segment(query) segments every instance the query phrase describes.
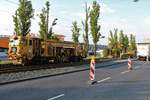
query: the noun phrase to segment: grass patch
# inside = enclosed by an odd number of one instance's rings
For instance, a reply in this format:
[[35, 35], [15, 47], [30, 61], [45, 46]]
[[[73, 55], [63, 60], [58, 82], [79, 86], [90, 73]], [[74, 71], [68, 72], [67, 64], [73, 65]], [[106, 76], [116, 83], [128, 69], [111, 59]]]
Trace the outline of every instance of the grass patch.
[[12, 62], [10, 61], [4, 61], [0, 60], [0, 64], [2, 65], [3, 64], [12, 64]]
[[[111, 59], [109, 58], [103, 57], [97, 56], [96, 55], [95, 60], [100, 60]], [[92, 56], [89, 56], [85, 59], [90, 60], [92, 59]]]

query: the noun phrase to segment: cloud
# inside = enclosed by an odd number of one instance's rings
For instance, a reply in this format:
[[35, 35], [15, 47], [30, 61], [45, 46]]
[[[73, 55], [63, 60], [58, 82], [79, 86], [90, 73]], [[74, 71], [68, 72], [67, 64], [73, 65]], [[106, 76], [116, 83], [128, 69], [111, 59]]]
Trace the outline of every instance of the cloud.
[[63, 14], [69, 14], [69, 12], [65, 11], [61, 11], [58, 13]]
[[85, 18], [85, 13], [78, 12], [76, 13], [72, 13], [71, 15], [72, 17], [76, 17], [78, 19], [84, 20]]
[[[114, 13], [115, 11], [115, 10], [111, 8], [111, 7], [104, 3], [100, 3], [100, 5], [101, 9], [100, 9], [102, 13]], [[89, 4], [88, 2], [87, 6], [91, 8], [92, 8], [92, 4]], [[85, 7], [85, 4], [83, 4], [82, 7]]]
[[111, 8], [107, 5], [103, 3], [100, 4], [101, 8], [101, 12], [104, 13], [114, 13], [115, 11], [115, 10]]
[[118, 28], [120, 30], [122, 29], [126, 35], [127, 33], [128, 37], [130, 34], [134, 34], [136, 37], [137, 42], [142, 42], [145, 37], [149, 37], [150, 27], [149, 29], [150, 25], [150, 17], [146, 17], [148, 18], [141, 20], [143, 19], [137, 21], [136, 19], [135, 21], [133, 20], [122, 18], [116, 20], [104, 21], [103, 21], [101, 25], [102, 25], [101, 32], [103, 35], [106, 35], [106, 37], [109, 36], [109, 30], [113, 30], [114, 28]]
[[13, 30], [13, 19], [11, 14], [6, 12], [0, 12], [0, 16], [1, 14], [0, 19], [0, 24], [1, 22], [0, 26], [0, 30], [1, 30], [0, 34], [8, 34], [8, 35], [12, 34]]
[[144, 19], [145, 24], [149, 25], [150, 27], [150, 17], [148, 17]]
[[[115, 11], [115, 10], [111, 8], [107, 5], [103, 3], [100, 4], [101, 7], [101, 11], [99, 12], [104, 13], [114, 13]], [[80, 19], [84, 20], [85, 18], [85, 12], [80, 12], [74, 13], [76, 12], [72, 13], [68, 12], [64, 11], [66, 12], [61, 12], [67, 14], [71, 14], [71, 16], [80, 18]], [[87, 4], [88, 6], [88, 7], [92, 8], [92, 5], [91, 4]], [[84, 5], [81, 6], [84, 7], [85, 7], [85, 3]]]
[[132, 23], [126, 19], [117, 19], [119, 20], [108, 21], [102, 22], [101, 26], [102, 24], [102, 28], [101, 28], [103, 32], [104, 33], [108, 35], [109, 34], [109, 30], [113, 30], [114, 28], [118, 28], [119, 30], [123, 30], [125, 34], [131, 35], [129, 34], [133, 33], [131, 34], [135, 33], [135, 31], [137, 27], [137, 26]]

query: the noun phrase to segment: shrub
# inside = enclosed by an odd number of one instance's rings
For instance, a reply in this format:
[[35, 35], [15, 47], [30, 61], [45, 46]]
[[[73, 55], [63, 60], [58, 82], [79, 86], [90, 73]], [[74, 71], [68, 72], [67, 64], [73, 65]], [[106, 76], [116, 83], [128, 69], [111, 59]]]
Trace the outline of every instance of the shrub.
[[103, 51], [103, 55], [104, 57], [108, 57], [109, 55], [109, 48], [105, 48]]

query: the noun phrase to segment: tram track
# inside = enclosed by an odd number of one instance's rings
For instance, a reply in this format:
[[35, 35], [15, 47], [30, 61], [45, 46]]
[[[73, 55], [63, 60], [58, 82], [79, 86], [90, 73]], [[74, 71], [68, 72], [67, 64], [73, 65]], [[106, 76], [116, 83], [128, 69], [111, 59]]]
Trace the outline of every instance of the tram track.
[[[54, 63], [39, 65], [30, 65], [26, 66], [18, 65], [8, 64], [4, 64], [0, 65], [0, 74], [9, 73], [23, 72], [28, 71], [38, 70], [45, 69], [59, 68], [72, 66], [76, 66], [80, 65], [87, 64], [91, 61], [87, 60], [86, 61], [80, 62], [65, 63]], [[113, 61], [109, 59], [107, 59], [103, 61], [95, 61], [98, 62]]]

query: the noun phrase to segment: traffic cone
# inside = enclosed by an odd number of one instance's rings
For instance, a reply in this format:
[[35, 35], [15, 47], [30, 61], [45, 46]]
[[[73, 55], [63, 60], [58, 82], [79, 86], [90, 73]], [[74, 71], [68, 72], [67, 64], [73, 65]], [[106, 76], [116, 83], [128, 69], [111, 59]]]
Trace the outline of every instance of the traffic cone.
[[95, 76], [95, 57], [93, 56], [90, 63], [90, 70], [89, 74], [90, 76], [90, 83], [92, 84], [96, 83]]
[[128, 70], [132, 70], [132, 62], [130, 56], [128, 59]]

